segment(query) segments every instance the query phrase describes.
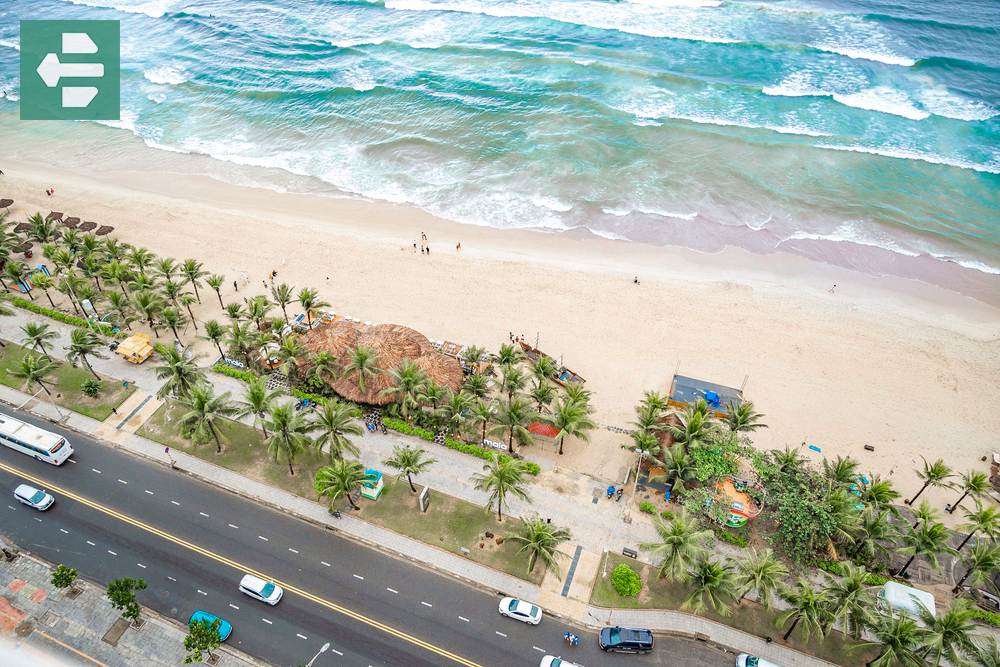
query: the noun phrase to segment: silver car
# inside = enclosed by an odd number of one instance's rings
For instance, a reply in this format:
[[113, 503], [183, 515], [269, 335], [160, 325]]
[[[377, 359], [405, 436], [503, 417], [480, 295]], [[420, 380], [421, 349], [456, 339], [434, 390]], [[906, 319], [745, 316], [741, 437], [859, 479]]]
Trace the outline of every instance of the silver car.
[[261, 579], [252, 575], [247, 574], [242, 579], [239, 585], [239, 590], [243, 593], [249, 596], [272, 606], [276, 605], [281, 599], [283, 595], [283, 589], [275, 584]]
[[15, 488], [14, 495], [19, 502], [41, 511], [47, 510], [54, 502], [54, 497], [50, 494], [26, 484], [22, 484]]

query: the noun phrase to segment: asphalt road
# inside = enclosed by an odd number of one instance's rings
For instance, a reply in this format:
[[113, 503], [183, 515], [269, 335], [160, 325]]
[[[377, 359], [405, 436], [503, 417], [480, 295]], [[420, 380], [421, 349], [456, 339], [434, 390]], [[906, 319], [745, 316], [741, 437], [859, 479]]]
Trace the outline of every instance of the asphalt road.
[[[38, 512], [13, 500], [12, 490], [23, 479], [0, 468], [0, 487], [7, 495], [0, 507], [0, 527], [14, 542], [46, 559], [77, 567], [83, 575], [103, 584], [121, 576], [142, 577], [149, 587], [138, 595], [140, 603], [183, 622], [198, 608], [226, 618], [235, 626], [228, 643], [278, 666], [304, 663], [328, 640], [332, 647], [314, 665], [405, 665], [409, 667], [475, 663], [481, 665], [536, 665], [545, 653], [564, 656], [586, 666], [624, 664], [676, 664], [711, 667], [734, 664], [733, 658], [699, 642], [660, 636], [651, 656], [610, 656], [597, 649], [596, 634], [549, 617], [535, 628], [498, 616], [498, 597], [247, 500], [4, 406], [0, 410], [66, 436], [76, 451], [70, 462], [55, 468], [0, 445], [0, 462], [44, 481], [43, 488], [57, 486], [79, 497], [77, 501], [55, 490], [56, 503], [48, 512]], [[274, 608], [241, 595], [236, 586], [247, 568], [292, 587]], [[570, 628], [584, 640], [578, 648], [565, 647], [561, 633]]]

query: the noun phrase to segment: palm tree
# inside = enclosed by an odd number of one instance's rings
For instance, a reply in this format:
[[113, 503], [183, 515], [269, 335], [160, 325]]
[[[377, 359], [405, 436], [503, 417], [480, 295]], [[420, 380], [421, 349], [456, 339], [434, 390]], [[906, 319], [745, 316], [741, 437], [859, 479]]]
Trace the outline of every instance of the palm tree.
[[532, 365], [531, 369], [536, 381], [536, 387], [542, 386], [548, 384], [550, 379], [556, 376], [558, 369], [555, 362], [548, 356], [541, 355]]
[[961, 476], [962, 480], [961, 488], [963, 492], [959, 500], [946, 508], [947, 513], [953, 513], [966, 497], [971, 495], [976, 501], [985, 494], [989, 487], [989, 481], [988, 477], [985, 473], [978, 471], [970, 471]]
[[541, 419], [559, 430], [556, 436], [559, 442], [558, 454], [562, 456], [565, 436], [575, 437], [588, 443], [590, 439], [589, 432], [596, 427], [595, 423], [590, 419], [589, 406], [563, 400], [556, 404], [551, 415], [546, 415]]
[[204, 330], [205, 334], [203, 338], [210, 341], [216, 345], [221, 359], [226, 358], [221, 346], [221, 343], [226, 335], [227, 331], [219, 322], [214, 320], [209, 320], [204, 323]]
[[184, 293], [179, 296], [179, 302], [186, 310], [188, 314], [189, 320], [197, 333], [198, 328], [196, 319], [190, 307], [195, 303], [196, 298], [189, 293]]
[[129, 286], [132, 292], [143, 291], [154, 291], [157, 286], [156, 280], [151, 276], [139, 273], [141, 274], [133, 274], [132, 278], [129, 282]]
[[513, 400], [514, 394], [523, 390], [527, 384], [528, 378], [518, 366], [503, 366], [500, 387], [501, 391], [507, 395], [508, 403]]
[[[348, 350], [349, 361], [344, 367], [344, 376], [354, 375], [354, 379], [359, 391], [364, 394], [367, 381], [376, 377], [384, 371], [378, 366], [379, 360], [374, 349], [367, 346], [359, 345]], [[302, 301], [301, 292], [298, 299]]]
[[135, 319], [134, 313], [131, 302], [128, 297], [117, 292], [113, 292], [108, 295], [109, 305], [116, 315], [119, 323], [126, 328], [131, 331], [131, 324]]
[[166, 282], [172, 282], [174, 277], [178, 274], [179, 269], [174, 258], [158, 258], [154, 264], [154, 273]]
[[333, 512], [333, 503], [342, 495], [346, 497], [352, 508], [356, 510], [360, 509], [352, 497], [352, 493], [361, 489], [362, 485], [368, 478], [363, 465], [359, 462], [337, 459], [330, 464], [319, 469], [316, 474], [313, 487], [321, 498], [325, 496], [329, 498], [330, 511]]
[[178, 300], [183, 291], [183, 284], [170, 280], [164, 280], [160, 287], [162, 294], [176, 307], [180, 306]]
[[682, 608], [691, 609], [697, 614], [709, 606], [721, 616], [728, 616], [734, 600], [737, 580], [733, 565], [727, 562], [713, 559], [706, 555], [699, 558], [687, 571], [686, 580], [693, 590], [682, 603]]
[[27, 235], [33, 240], [40, 243], [45, 243], [54, 240], [56, 232], [56, 223], [47, 218], [43, 218], [39, 213], [35, 213], [26, 221], [32, 226]]
[[754, 411], [753, 407], [753, 403], [748, 401], [738, 404], [734, 401], [730, 401], [723, 421], [733, 433], [748, 432], [752, 432], [760, 428], [767, 428], [767, 424], [762, 424], [759, 420], [764, 416]]
[[147, 249], [139, 247], [135, 247], [129, 253], [128, 258], [131, 264], [138, 270], [141, 275], [146, 276], [146, 268], [150, 266], [154, 259], [154, 255]]
[[973, 536], [981, 532], [991, 540], [995, 540], [1000, 532], [1000, 510], [992, 506], [984, 507], [977, 499], [976, 509], [965, 513], [968, 522], [959, 528], [969, 531], [957, 549], [960, 552]]
[[771, 450], [771, 455], [776, 468], [776, 472], [783, 475], [797, 475], [805, 466], [805, 462], [798, 450], [786, 446], [784, 450]]
[[563, 553], [558, 551], [557, 547], [571, 538], [570, 531], [553, 525], [536, 516], [528, 520], [523, 521], [522, 525], [513, 532], [507, 534], [506, 539], [522, 546], [517, 553], [528, 553], [527, 573], [532, 574], [538, 561], [542, 562], [545, 569], [553, 571], [558, 575], [559, 570], [557, 561], [557, 557], [565, 557]]
[[70, 345], [64, 349], [68, 351], [67, 358], [71, 364], [75, 364], [78, 359], [89, 369], [96, 379], [101, 379], [92, 366], [88, 357], [107, 358], [98, 351], [103, 344], [99, 337], [91, 330], [79, 327], [72, 329], [70, 337]]
[[498, 521], [502, 521], [502, 511], [508, 507], [508, 497], [512, 496], [527, 501], [531, 501], [525, 489], [527, 470], [526, 462], [510, 457], [502, 457], [496, 453], [491, 453], [487, 462], [483, 467], [483, 473], [473, 474], [472, 479], [475, 489], [489, 493], [486, 505], [487, 509], [496, 508]]
[[187, 394], [177, 401], [188, 410], [179, 418], [179, 424], [183, 432], [190, 433], [192, 441], [197, 443], [211, 436], [217, 447], [217, 453], [222, 453], [222, 445], [219, 437], [218, 428], [228, 418], [233, 416], [238, 412], [238, 408], [231, 402], [229, 391], [215, 397], [212, 385], [206, 382], [193, 386]]
[[228, 329], [225, 342], [230, 352], [235, 356], [242, 356], [247, 367], [252, 369], [253, 363], [251, 355], [253, 349], [254, 341], [250, 332], [243, 326], [238, 321], [234, 321]]
[[32, 285], [37, 288], [42, 289], [52, 308], [56, 309], [57, 307], [53, 300], [49, 291], [54, 287], [54, 281], [52, 277], [40, 271], [32, 274], [30, 278]]
[[916, 667], [926, 664], [917, 651], [925, 638], [925, 631], [919, 627], [915, 619], [907, 614], [890, 610], [876, 617], [876, 622], [871, 631], [877, 641], [865, 641], [862, 646], [877, 647], [880, 651], [877, 657], [867, 663], [865, 667], [891, 667], [898, 665], [909, 667]]
[[566, 400], [586, 405], [589, 405], [592, 392], [580, 384], [570, 384], [563, 387], [563, 393], [566, 399]]
[[738, 604], [742, 604], [744, 598], [749, 592], [754, 591], [760, 604], [766, 609], [771, 609], [773, 602], [773, 597], [782, 587], [784, 578], [788, 576], [788, 571], [781, 561], [776, 558], [771, 549], [765, 549], [761, 551], [751, 548], [748, 556], [736, 563], [737, 584], [736, 589], [739, 593]]
[[914, 521], [911, 528], [916, 528], [919, 523], [931, 523], [935, 522], [940, 518], [940, 514], [936, 508], [933, 508], [926, 500], [921, 502], [920, 506], [914, 511]]
[[269, 453], [273, 454], [276, 463], [279, 453], [284, 453], [289, 469], [290, 475], [294, 475], [293, 463], [295, 455], [308, 447], [309, 443], [308, 433], [311, 429], [311, 425], [298, 413], [294, 411], [294, 405], [288, 404], [271, 406], [265, 428], [270, 430], [270, 434], [266, 440]]
[[[687, 482], [695, 478], [695, 470], [694, 463], [686, 451], [685, 445], [681, 443], [677, 443], [664, 451], [662, 459], [655, 460], [664, 470], [664, 474], [660, 476], [653, 475], [650, 481], [656, 481], [661, 478], [672, 481], [672, 494], [679, 496], [685, 491]], [[659, 446], [659, 441], [652, 435], [655, 441]]]
[[128, 297], [129, 295], [126, 285], [132, 278], [132, 273], [128, 266], [122, 262], [117, 260], [113, 260], [104, 265], [102, 272], [107, 280], [111, 281], [118, 284], [124, 296]]
[[172, 395], [179, 398], [185, 397], [190, 393], [191, 389], [205, 380], [203, 371], [190, 359], [186, 358], [184, 351], [179, 351], [172, 346], [157, 344], [154, 347], [162, 363], [154, 368], [158, 380], [165, 381], [156, 394], [161, 399], [168, 395]]
[[942, 614], [935, 615], [922, 605], [917, 605], [919, 616], [926, 632], [922, 644], [922, 657], [936, 667], [940, 665], [944, 658], [951, 665], [960, 665], [965, 663], [964, 658], [975, 653], [976, 647], [972, 639], [976, 627], [972, 620], [974, 612], [967, 600], [959, 598], [952, 601], [948, 609]]
[[286, 307], [295, 301], [292, 287], [284, 283], [276, 285], [272, 286], [271, 293], [274, 303], [280, 307], [284, 316], [285, 324], [289, 322]]
[[272, 305], [264, 295], [256, 295], [247, 302], [246, 312], [248, 319], [254, 321], [259, 331], [263, 330], [262, 322], [266, 317], [272, 306]]
[[93, 255], [88, 255], [80, 262], [80, 266], [84, 275], [94, 281], [95, 286], [98, 292], [103, 292], [100, 282], [100, 278], [103, 267], [99, 258]]
[[203, 268], [202, 263], [194, 259], [185, 259], [180, 269], [181, 273], [185, 278], [187, 283], [191, 285], [194, 290], [198, 303], [201, 303], [200, 294], [198, 289], [200, 281], [204, 279], [208, 274]]
[[886, 509], [895, 514], [897, 513], [892, 503], [900, 497], [899, 491], [895, 490], [890, 480], [882, 479], [880, 475], [872, 474], [870, 481], [860, 480], [860, 499], [866, 506], [877, 510]]
[[508, 452], [514, 454], [514, 444], [515, 438], [519, 445], [528, 445], [532, 440], [532, 436], [527, 427], [535, 416], [527, 402], [519, 398], [515, 398], [510, 403], [501, 406], [500, 411], [495, 420], [496, 425], [492, 432], [499, 435], [508, 434]]
[[496, 418], [497, 413], [495, 405], [491, 402], [480, 399], [473, 405], [471, 418], [473, 422], [480, 423], [482, 427], [481, 437], [480, 442], [485, 441], [488, 427]]
[[918, 556], [923, 556], [927, 557], [934, 569], [939, 569], [938, 555], [942, 552], [956, 556], [958, 551], [947, 545], [951, 533], [940, 522], [930, 524], [922, 524], [916, 528], [911, 528], [902, 535], [902, 546], [896, 550], [905, 555], [911, 556], [899, 573], [899, 577], [904, 577], [909, 567]]
[[671, 434], [675, 442], [680, 442], [690, 447], [702, 443], [707, 436], [714, 431], [714, 425], [711, 418], [706, 416], [703, 412], [696, 410], [690, 410], [679, 417], [681, 425], [677, 426], [670, 424], [665, 424], [665, 429]]
[[181, 341], [176, 327], [183, 327], [187, 322], [187, 318], [180, 312], [174, 308], [167, 307], [162, 309], [159, 314], [159, 318], [160, 322], [170, 328], [179, 344]]
[[536, 410], [539, 414], [543, 413], [548, 406], [552, 403], [556, 395], [556, 391], [552, 383], [545, 381], [537, 383], [535, 387], [527, 394], [536, 405]]
[[58, 333], [50, 329], [50, 325], [46, 323], [32, 322], [28, 322], [20, 328], [23, 335], [22, 342], [33, 349], [41, 352], [45, 357], [50, 359], [49, 350], [52, 342], [58, 338]]
[[957, 594], [968, 579], [974, 585], [988, 582], [996, 570], [1000, 570], [1000, 544], [993, 542], [977, 542], [966, 555], [965, 561], [969, 566], [952, 591]]
[[361, 412], [353, 405], [332, 398], [325, 401], [314, 414], [311, 430], [318, 432], [318, 437], [314, 443], [317, 451], [322, 451], [324, 445], [328, 446], [330, 459], [344, 458], [345, 453], [356, 457], [360, 454], [358, 447], [350, 440], [349, 435], [360, 436], [364, 433], [357, 420]]
[[824, 476], [832, 483], [836, 485], [847, 486], [855, 483], [859, 476], [857, 470], [860, 464], [849, 456], [845, 457], [838, 455], [833, 462], [826, 459], [823, 460], [823, 464]]
[[217, 274], [212, 274], [205, 280], [206, 284], [216, 292], [221, 308], [225, 307], [221, 297], [221, 287], [225, 280], [224, 276]]
[[953, 474], [952, 470], [940, 459], [936, 460], [933, 464], [928, 464], [925, 458], [921, 457], [923, 460], [923, 470], [916, 471], [917, 475], [920, 479], [924, 480], [924, 484], [913, 498], [904, 501], [907, 505], [912, 505], [928, 486], [941, 487], [949, 487], [950, 485], [947, 481]]
[[427, 381], [427, 376], [413, 360], [405, 359], [397, 367], [388, 373], [391, 379], [391, 384], [380, 392], [380, 396], [390, 396], [395, 397], [399, 404], [400, 414], [406, 422], [410, 422], [410, 410], [419, 407], [418, 397], [422, 391]]
[[660, 541], [642, 545], [643, 549], [648, 549], [653, 557], [661, 558], [657, 572], [659, 577], [674, 580], [683, 578], [691, 565], [706, 552], [706, 545], [712, 534], [711, 530], [702, 528], [697, 519], [691, 516], [683, 508], [666, 521], [657, 516], [655, 527]]
[[297, 300], [305, 311], [307, 318], [307, 324], [311, 327], [311, 316], [313, 311], [322, 308], [327, 307], [331, 304], [321, 300], [318, 296], [318, 292], [314, 289], [308, 288], [302, 288], [297, 295]]
[[268, 391], [267, 386], [267, 379], [253, 374], [246, 382], [243, 401], [238, 402], [236, 415], [240, 417], [253, 415], [255, 426], [259, 425], [266, 440], [268, 433], [265, 427], [266, 416], [274, 402], [282, 395], [277, 391]]
[[445, 396], [445, 389], [431, 380], [427, 380], [419, 394], [419, 400], [423, 403], [431, 406], [432, 411], [436, 411], [438, 406]]
[[473, 375], [478, 375], [478, 364], [484, 360], [487, 356], [486, 350], [480, 346], [470, 345], [461, 351], [461, 358], [465, 365], [472, 370]]
[[83, 283], [82, 279], [70, 270], [59, 279], [57, 286], [57, 290], [66, 295], [70, 302], [75, 314], [80, 315], [80, 310], [77, 303], [78, 300], [76, 295], [77, 291]]
[[437, 460], [429, 457], [426, 452], [421, 448], [409, 446], [395, 446], [392, 456], [384, 461], [385, 465], [399, 471], [400, 476], [405, 475], [413, 493], [417, 492], [412, 479], [412, 475], [426, 472]]
[[816, 634], [821, 638], [825, 637], [832, 623], [832, 616], [829, 606], [829, 599], [825, 591], [817, 591], [808, 580], [800, 577], [794, 588], [783, 591], [780, 596], [790, 607], [777, 616], [776, 623], [778, 628], [792, 621], [783, 637], [786, 642], [796, 627], [800, 627], [800, 635], [804, 641], [808, 642], [811, 635]]
[[888, 563], [890, 554], [887, 544], [893, 544], [898, 533], [888, 519], [891, 510], [885, 509], [880, 510], [869, 505], [861, 514], [852, 536], [852, 542], [848, 547], [848, 554], [852, 559], [870, 564]]
[[156, 294], [149, 290], [142, 290], [132, 294], [132, 302], [133, 308], [145, 318], [151, 330], [158, 336], [158, 332], [155, 323], [164, 307], [162, 299]]
[[829, 598], [832, 617], [846, 632], [852, 639], [860, 639], [865, 629], [871, 625], [874, 617], [872, 612], [876, 607], [876, 599], [871, 586], [867, 583], [869, 574], [865, 568], [858, 566], [846, 560], [842, 565], [842, 578], [827, 576], [827, 587], [825, 591]]
[[227, 317], [230, 321], [232, 323], [240, 322], [245, 315], [242, 305], [234, 301], [233, 303], [227, 304], [224, 309]]
[[439, 411], [439, 415], [442, 423], [448, 428], [451, 433], [461, 434], [465, 426], [469, 422], [472, 403], [472, 398], [466, 394], [459, 392], [457, 393], [450, 393], [447, 400], [442, 406]]
[[513, 366], [521, 362], [524, 358], [524, 354], [520, 347], [510, 344], [502, 344], [499, 349], [496, 358], [497, 363], [502, 367], [506, 367]]
[[978, 664], [982, 667], [1000, 667], [1000, 646], [995, 636], [984, 637], [981, 643], [977, 646], [975, 656]]
[[484, 375], [475, 373], [467, 377], [462, 387], [462, 391], [477, 399], [481, 399], [485, 398], [489, 391], [489, 379]]
[[312, 364], [308, 374], [320, 382], [331, 382], [335, 380], [340, 376], [341, 368], [339, 362], [335, 356], [327, 351], [321, 351], [311, 358]]
[[28, 385], [37, 384], [45, 391], [47, 395], [51, 396], [51, 392], [45, 384], [48, 380], [48, 376], [57, 368], [57, 364], [47, 357], [42, 355], [37, 355], [29, 352], [20, 359], [17, 367], [8, 371], [12, 376], [22, 379]]
[[[288, 337], [282, 340], [276, 352], [278, 358], [282, 361], [281, 370], [288, 378], [294, 379], [298, 378], [300, 366], [300, 360], [304, 359], [306, 355], [306, 351], [299, 342], [296, 337]], [[265, 335], [265, 340], [269, 339]]]

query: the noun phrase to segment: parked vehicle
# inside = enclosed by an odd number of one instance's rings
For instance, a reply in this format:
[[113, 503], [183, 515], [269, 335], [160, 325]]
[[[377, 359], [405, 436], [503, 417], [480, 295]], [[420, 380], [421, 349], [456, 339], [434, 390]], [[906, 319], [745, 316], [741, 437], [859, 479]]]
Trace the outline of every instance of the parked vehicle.
[[248, 596], [272, 606], [276, 605], [281, 599], [283, 595], [283, 589], [272, 582], [266, 581], [252, 575], [247, 574], [242, 579], [239, 585], [239, 590]]
[[541, 659], [539, 667], [580, 667], [578, 664], [570, 662], [559, 657], [547, 655]]
[[599, 637], [599, 647], [606, 652], [639, 653], [650, 653], [654, 645], [653, 633], [647, 629], [634, 629], [615, 626], [602, 628]]
[[528, 602], [509, 597], [503, 597], [500, 602], [498, 609], [500, 614], [532, 625], [538, 625], [542, 619], [542, 610], [538, 607]]
[[206, 611], [198, 610], [193, 613], [189, 619], [188, 624], [197, 621], [206, 621], [211, 624], [218, 620], [220, 621], [218, 630], [220, 641], [226, 641], [231, 634], [233, 629], [230, 622]]
[[774, 663], [770, 662], [758, 657], [745, 653], [737, 655], [736, 664], [737, 667], [780, 667]]
[[33, 457], [37, 460], [59, 466], [73, 454], [73, 449], [66, 439], [57, 434], [4, 414], [0, 413], [0, 444]]
[[14, 492], [15, 498], [20, 502], [41, 511], [47, 510], [54, 502], [54, 497], [50, 494], [42, 490], [40, 490], [26, 484], [22, 484], [17, 486]]

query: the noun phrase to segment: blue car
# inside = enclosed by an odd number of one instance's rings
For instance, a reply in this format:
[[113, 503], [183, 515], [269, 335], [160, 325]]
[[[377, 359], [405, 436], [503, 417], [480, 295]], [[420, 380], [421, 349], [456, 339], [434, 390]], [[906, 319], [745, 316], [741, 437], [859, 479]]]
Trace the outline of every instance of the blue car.
[[226, 641], [232, 632], [232, 626], [228, 621], [210, 613], [200, 610], [193, 612], [187, 624], [198, 621], [205, 621], [211, 624], [218, 620], [219, 622], [218, 632], [219, 632], [220, 641]]

